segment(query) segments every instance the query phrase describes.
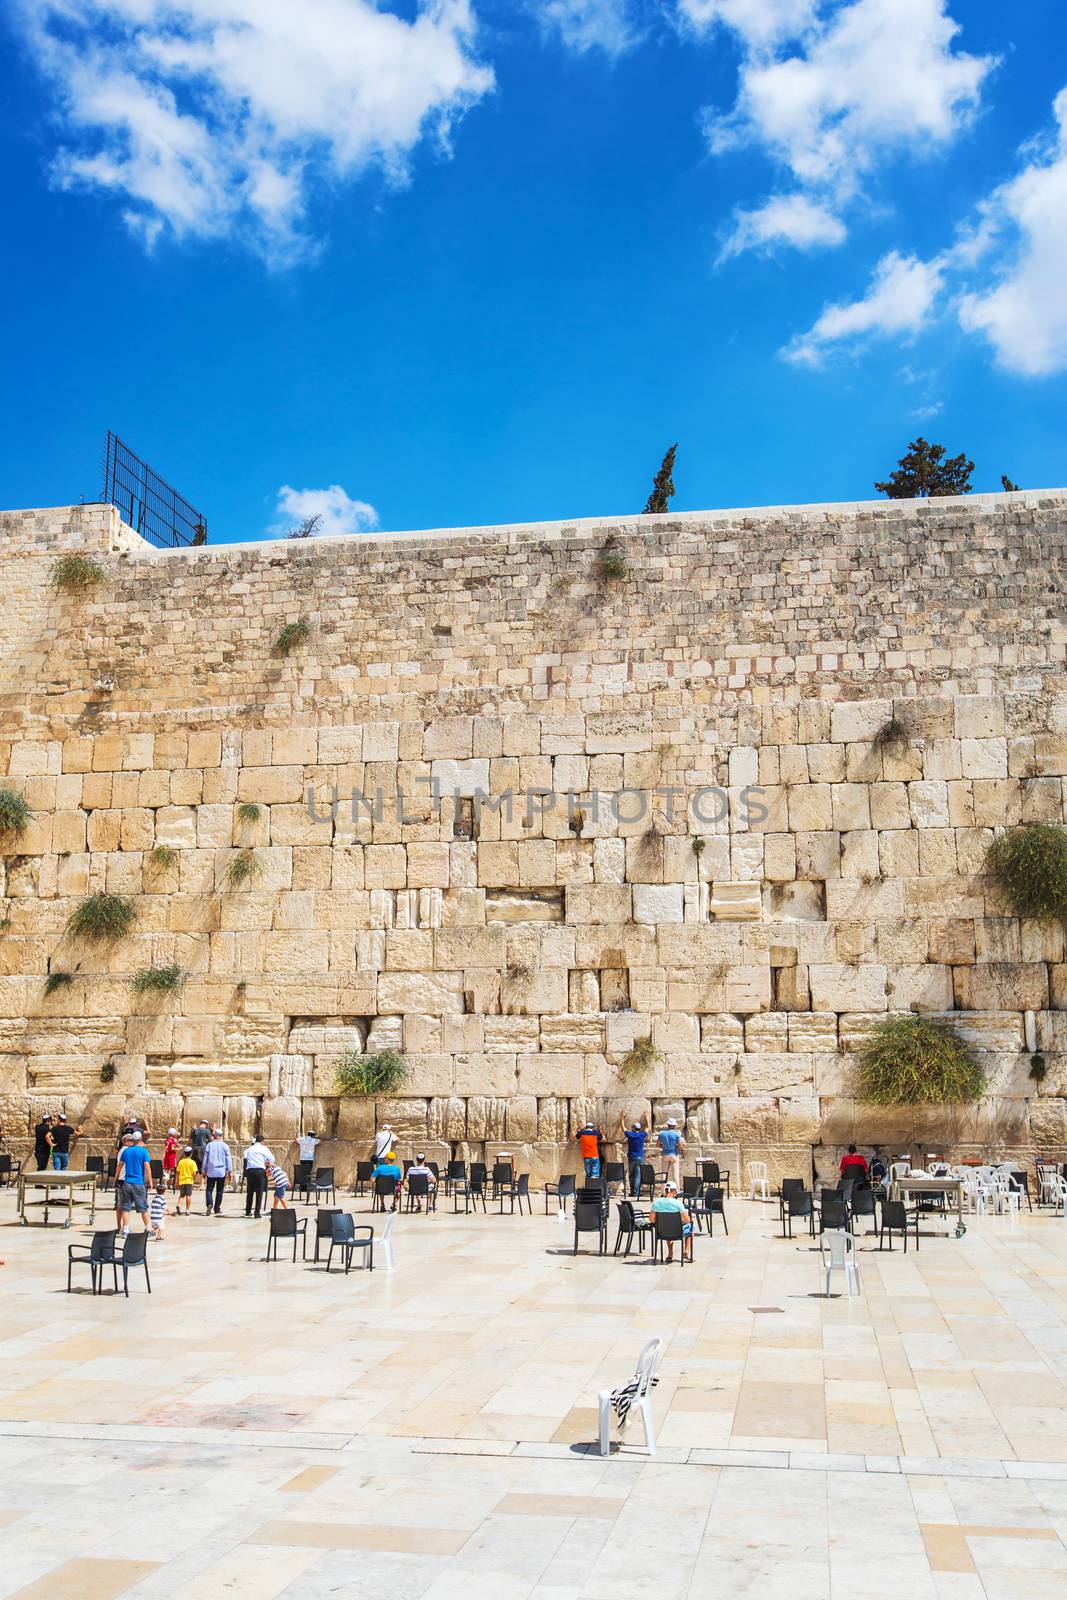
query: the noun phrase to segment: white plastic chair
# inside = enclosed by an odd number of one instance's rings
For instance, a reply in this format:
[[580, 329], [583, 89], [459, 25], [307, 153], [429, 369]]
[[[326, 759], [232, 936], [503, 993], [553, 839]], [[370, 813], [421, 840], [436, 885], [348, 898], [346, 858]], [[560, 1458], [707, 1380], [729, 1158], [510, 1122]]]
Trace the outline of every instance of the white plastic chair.
[[889, 1173], [889, 1180], [891, 1184], [900, 1178], [908, 1176], [911, 1169], [910, 1157], [894, 1161], [890, 1164]]
[[825, 1270], [825, 1294], [830, 1296], [832, 1275], [835, 1270], [843, 1270], [845, 1277], [847, 1297], [853, 1297], [853, 1280], [862, 1291], [862, 1280], [853, 1237], [845, 1229], [827, 1229], [820, 1236], [821, 1263]]
[[1067, 1180], [1057, 1175], [1054, 1180], [1055, 1186], [1052, 1190], [1052, 1201], [1058, 1214], [1063, 1215], [1067, 1220]]
[[395, 1265], [392, 1238], [397, 1213], [393, 1212], [388, 1212], [381, 1235], [374, 1239], [375, 1251], [380, 1251], [384, 1257], [386, 1269], [393, 1270]]
[[598, 1391], [599, 1430], [599, 1453], [603, 1456], [610, 1455], [610, 1436], [613, 1402], [624, 1395], [628, 1397], [628, 1406], [619, 1424], [620, 1430], [625, 1429], [631, 1412], [636, 1409], [641, 1415], [646, 1449], [650, 1455], [655, 1455], [655, 1440], [651, 1408], [651, 1391], [662, 1350], [662, 1340], [658, 1337], [649, 1341], [641, 1351], [633, 1379], [617, 1389]]
[[757, 1196], [757, 1188], [760, 1192], [758, 1197], [763, 1200], [770, 1200], [767, 1163], [760, 1161], [749, 1161], [746, 1168], [750, 1184], [750, 1199], [756, 1200]]

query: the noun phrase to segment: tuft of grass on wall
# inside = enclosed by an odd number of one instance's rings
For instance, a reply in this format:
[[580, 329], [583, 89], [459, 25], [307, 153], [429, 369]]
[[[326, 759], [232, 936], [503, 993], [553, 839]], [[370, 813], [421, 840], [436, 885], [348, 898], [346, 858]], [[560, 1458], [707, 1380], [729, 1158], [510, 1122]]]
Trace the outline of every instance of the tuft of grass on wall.
[[237, 822], [242, 825], [253, 825], [260, 819], [261, 809], [259, 805], [253, 802], [242, 802], [237, 809]]
[[636, 1041], [623, 1058], [619, 1067], [619, 1075], [623, 1078], [634, 1078], [640, 1076], [655, 1066], [660, 1059], [660, 1054], [650, 1035]]
[[103, 580], [105, 575], [102, 566], [79, 553], [71, 552], [57, 558], [50, 568], [50, 579], [54, 588], [63, 592], [78, 594], [86, 594]]
[[986, 1086], [983, 1067], [953, 1028], [918, 1015], [887, 1017], [875, 1025], [859, 1052], [860, 1079], [859, 1098], [868, 1103], [880, 1105], [961, 1105], [979, 1098]]
[[159, 871], [163, 871], [173, 866], [177, 860], [177, 852], [163, 843], [155, 846], [148, 856], [148, 862], [151, 867]]
[[55, 971], [48, 974], [45, 980], [43, 993], [45, 998], [49, 997], [72, 984], [73, 978], [70, 973], [63, 971]]
[[225, 882], [228, 888], [235, 889], [251, 884], [261, 876], [264, 867], [251, 848], [245, 848], [238, 851], [227, 866]]
[[275, 639], [274, 648], [274, 654], [283, 657], [287, 657], [310, 637], [310, 624], [302, 617], [298, 621], [284, 625]]
[[124, 896], [100, 892], [85, 897], [70, 914], [66, 926], [66, 932], [73, 937], [96, 941], [116, 941], [131, 933], [137, 919], [137, 910], [133, 902]]
[[164, 995], [178, 993], [185, 981], [185, 974], [176, 963], [160, 967], [150, 967], [139, 970], [131, 980], [132, 991], [139, 995]]
[[17, 838], [23, 833], [28, 825], [32, 815], [31, 809], [22, 793], [3, 786], [0, 790], [0, 834], [12, 834]]
[[1044, 922], [1067, 921], [1067, 830], [1047, 823], [1032, 823], [1007, 829], [993, 839], [985, 858], [984, 871], [1017, 916], [1036, 919]]
[[604, 582], [620, 582], [629, 575], [629, 566], [615, 536], [611, 535], [605, 542], [598, 555], [595, 567], [596, 575]]
[[337, 1093], [341, 1097], [390, 1095], [397, 1092], [406, 1081], [410, 1070], [406, 1057], [400, 1052], [386, 1050], [367, 1055], [352, 1051], [345, 1052], [336, 1070]]

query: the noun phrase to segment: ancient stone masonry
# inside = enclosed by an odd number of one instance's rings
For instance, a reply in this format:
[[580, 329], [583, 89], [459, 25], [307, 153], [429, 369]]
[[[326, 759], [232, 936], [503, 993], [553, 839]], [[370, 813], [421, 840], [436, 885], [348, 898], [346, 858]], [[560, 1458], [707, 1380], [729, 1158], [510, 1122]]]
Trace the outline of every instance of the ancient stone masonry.
[[[377, 1123], [391, 1121], [405, 1153], [488, 1155], [508, 1147], [538, 1179], [575, 1165], [573, 1132], [592, 1113], [615, 1132], [621, 1114], [684, 1119], [689, 1145], [738, 1168], [758, 1156], [777, 1174], [830, 1169], [847, 1139], [1067, 1156], [1067, 969], [1063, 930], [1010, 917], [980, 872], [993, 829], [1021, 820], [1064, 821], [1067, 754], [1064, 491], [947, 500], [785, 508], [158, 552], [142, 544], [105, 505], [0, 513], [5, 558], [0, 626], [0, 785], [25, 795], [33, 814], [23, 834], [0, 836], [0, 1112], [9, 1149], [24, 1149], [40, 1112], [64, 1104], [102, 1154], [124, 1108], [138, 1107], [155, 1130], [208, 1117], [240, 1140], [257, 1126], [281, 1150], [308, 1124], [327, 1137], [321, 1153], [347, 1175]], [[855, 1048], [874, 1018], [912, 1009], [951, 1017], [989, 1067], [989, 1097], [964, 1110], [880, 1111], [855, 1101]], [[405, 1050], [412, 1075], [396, 1100], [338, 1099], [335, 1072], [343, 1053]], [[72, 908], [98, 890], [130, 898], [138, 914], [132, 933], [108, 945], [74, 940], [64, 930]], [[80, 597], [54, 588], [51, 563], [64, 550], [89, 554], [105, 575]], [[185, 980], [174, 994], [137, 994], [133, 974], [175, 965]], [[305, 620], [309, 633], [287, 656], [276, 649], [282, 627]], [[626, 570], [608, 577], [599, 560], [609, 538]], [[657, 1053], [636, 1070], [629, 1051], [647, 1038]], [[231, 864], [246, 850], [255, 871], [235, 885]], [[1033, 1050], [1048, 1064], [1040, 1084], [1028, 1075]], [[71, 977], [46, 996], [49, 972]]]

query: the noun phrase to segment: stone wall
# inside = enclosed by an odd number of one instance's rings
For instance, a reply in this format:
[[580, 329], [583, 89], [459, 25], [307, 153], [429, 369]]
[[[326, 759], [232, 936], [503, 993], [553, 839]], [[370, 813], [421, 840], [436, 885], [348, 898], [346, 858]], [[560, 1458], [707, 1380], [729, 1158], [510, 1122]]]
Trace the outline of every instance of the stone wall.
[[[163, 552], [148, 548], [101, 505], [0, 514], [5, 559], [0, 659], [0, 783], [25, 793], [34, 817], [21, 838], [1, 837], [0, 1117], [15, 1149], [42, 1111], [64, 1103], [102, 1153], [123, 1109], [140, 1108], [154, 1129], [207, 1116], [241, 1139], [257, 1124], [281, 1148], [311, 1122], [344, 1173], [383, 1119], [398, 1129], [403, 1152], [482, 1155], [513, 1148], [538, 1179], [573, 1164], [573, 1132], [590, 1113], [616, 1129], [621, 1113], [684, 1118], [690, 1144], [731, 1164], [761, 1156], [777, 1174], [829, 1169], [845, 1141], [1067, 1155], [1067, 972], [1062, 931], [1008, 917], [979, 871], [994, 828], [1025, 819], [1063, 821], [1067, 746], [1064, 493], [1056, 491], [935, 502], [792, 508]], [[886, 1112], [854, 1101], [854, 1049], [874, 1018], [910, 1008], [951, 1017], [989, 1067], [990, 1096], [964, 1111]], [[395, 1101], [337, 1101], [335, 1071], [342, 1052], [392, 1046], [408, 1052], [411, 1081]], [[114, 947], [72, 942], [63, 927], [81, 896], [105, 888], [134, 900], [136, 930]], [[83, 549], [102, 565], [105, 580], [82, 599], [56, 593], [48, 576], [57, 549]], [[180, 994], [149, 1002], [132, 990], [133, 973], [174, 963], [186, 974]], [[635, 1077], [622, 1070], [633, 1042], [651, 1037], [659, 1057]], [[285, 658], [274, 652], [279, 629], [305, 619], [310, 636]], [[258, 875], [234, 889], [227, 874], [239, 850], [251, 850]], [[1034, 1048], [1049, 1062], [1040, 1087], [1028, 1077]], [[603, 572], [604, 550], [626, 562], [623, 576]], [[353, 787], [382, 802], [350, 812]], [[46, 998], [48, 972], [72, 979]], [[619, 821], [607, 801], [626, 788]]]

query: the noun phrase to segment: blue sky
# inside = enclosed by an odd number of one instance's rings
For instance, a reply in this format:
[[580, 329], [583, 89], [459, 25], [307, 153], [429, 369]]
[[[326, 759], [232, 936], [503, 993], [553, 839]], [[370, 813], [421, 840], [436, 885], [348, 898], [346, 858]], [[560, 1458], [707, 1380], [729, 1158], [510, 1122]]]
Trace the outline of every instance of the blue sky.
[[1027, 488], [1067, 483], [1067, 15], [1060, 0], [1006, 7], [979, 0], [381, 0], [16, 0], [7, 8], [9, 84], [0, 114], [8, 192], [2, 250], [7, 314], [0, 503], [12, 507], [97, 497], [103, 433], [112, 426], [208, 515], [212, 541], [262, 537], [317, 509], [334, 531], [478, 524], [639, 511], [666, 444], [679, 441], [676, 509], [867, 497], [917, 432], [975, 457], [974, 488], [997, 489], [1002, 471]]

